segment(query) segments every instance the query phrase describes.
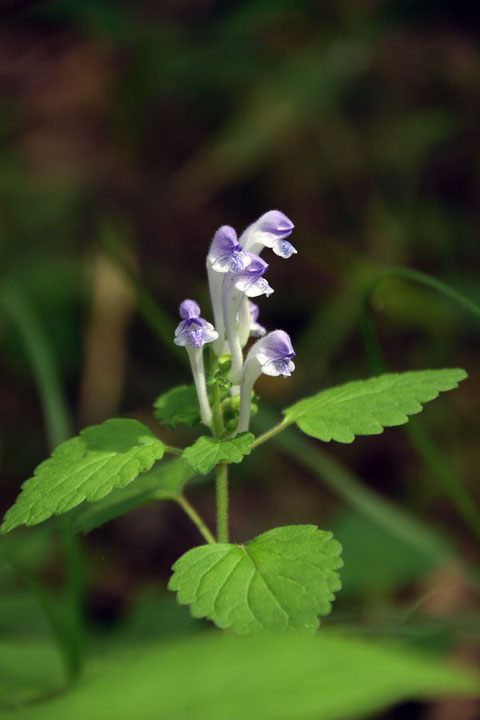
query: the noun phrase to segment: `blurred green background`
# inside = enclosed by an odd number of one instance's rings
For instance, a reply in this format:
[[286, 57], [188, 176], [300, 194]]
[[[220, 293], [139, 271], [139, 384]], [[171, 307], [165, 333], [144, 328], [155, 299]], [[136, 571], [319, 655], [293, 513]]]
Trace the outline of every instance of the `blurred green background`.
[[[0, 468], [0, 509], [5, 512], [34, 468], [56, 444], [86, 425], [117, 415], [137, 416], [173, 444], [187, 444], [196, 434], [186, 429], [173, 432], [157, 427], [150, 406], [159, 393], [188, 380], [184, 356], [170, 343], [180, 300], [194, 296], [210, 317], [204, 265], [210, 238], [218, 226], [231, 223], [239, 232], [267, 209], [280, 208], [296, 225], [292, 240], [300, 253], [287, 263], [270, 254], [269, 281], [277, 292], [260, 306], [262, 324], [290, 332], [297, 354], [297, 371], [287, 383], [265, 377], [256, 387], [266, 409], [257, 418], [257, 429], [277, 421], [282, 407], [313, 391], [382, 370], [466, 367], [470, 380], [432, 405], [405, 429], [392, 429], [349, 446], [326, 446], [285, 432], [231, 473], [232, 538], [241, 542], [274, 525], [310, 522], [334, 531], [344, 547], [343, 589], [324, 627], [343, 628], [473, 665], [479, 658], [480, 618], [478, 608], [479, 468], [480, 249], [478, 244], [480, 63], [478, 3], [442, 0], [257, 0], [236, 2], [127, 0], [2, 0], [0, 12]], [[68, 627], [69, 641], [59, 645], [71, 669], [109, 648], [169, 639], [202, 629], [165, 592], [172, 561], [201, 539], [177, 506], [166, 502], [134, 511], [76, 540], [56, 522], [0, 540], [0, 700], [9, 707], [55, 691], [62, 664], [48, 644]], [[480, 712], [471, 700], [401, 701], [374, 717], [473, 720]], [[188, 494], [211, 525], [215, 524], [211, 483], [195, 484]], [[61, 608], [60, 621], [48, 617], [49, 597]], [[409, 267], [445, 283], [437, 287], [424, 274], [407, 276], [399, 267]]]

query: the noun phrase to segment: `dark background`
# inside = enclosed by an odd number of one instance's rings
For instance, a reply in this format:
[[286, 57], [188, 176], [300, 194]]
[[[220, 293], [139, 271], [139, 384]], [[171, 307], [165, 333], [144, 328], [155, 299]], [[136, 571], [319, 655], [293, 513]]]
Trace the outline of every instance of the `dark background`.
[[[35, 380], [39, 365], [56, 366], [71, 417], [71, 432], [114, 415], [135, 416], [155, 428], [151, 404], [158, 394], [189, 378], [184, 359], [170, 343], [180, 301], [192, 296], [201, 303], [204, 316], [210, 317], [204, 265], [210, 238], [220, 224], [232, 224], [239, 232], [267, 209], [280, 208], [296, 225], [292, 240], [299, 254], [286, 262], [265, 251], [274, 296], [260, 302], [262, 324], [290, 332], [297, 354], [297, 370], [290, 381], [264, 378], [256, 388], [274, 414], [306, 393], [374, 373], [362, 332], [366, 305], [389, 370], [465, 367], [471, 377], [461, 388], [428, 407], [411, 434], [391, 429], [379, 437], [359, 439], [353, 446], [333, 445], [326, 450], [354, 473], [360, 483], [443, 535], [449, 547], [474, 564], [478, 538], [478, 477], [479, 317], [433, 289], [397, 276], [375, 281], [388, 266], [406, 266], [432, 275], [474, 302], [479, 302], [480, 26], [477, 2], [335, 0], [255, 0], [251, 2], [58, 0], [31, 2], [0, 2], [0, 261], [2, 304], [0, 316], [0, 508], [6, 511], [34, 467], [48, 454], [55, 435]], [[274, 525], [311, 522], [335, 531], [345, 546], [344, 589], [328, 622], [352, 624], [374, 634], [395, 633], [397, 613], [413, 607], [407, 639], [474, 662], [478, 629], [474, 591], [447, 560], [433, 564], [356, 510], [354, 500], [336, 492], [289, 453], [269, 445], [232, 472], [232, 537], [242, 541]], [[164, 622], [154, 612], [160, 632], [185, 625], [185, 610], [176, 611], [163, 596], [171, 563], [199, 540], [195, 529], [173, 504], [165, 503], [120, 518], [84, 538], [87, 624], [97, 632], [114, 631], [145, 594], [153, 593], [166, 608]], [[36, 543], [35, 570], [50, 588], [62, 587], [63, 559], [58, 545]], [[473, 718], [472, 708], [457, 703], [449, 715], [444, 706], [408, 706], [387, 717]], [[211, 526], [215, 520], [211, 485], [203, 484], [189, 493]], [[173, 444], [189, 443], [196, 432], [157, 430]], [[21, 592], [22, 583], [8, 575], [0, 582], [8, 592]]]

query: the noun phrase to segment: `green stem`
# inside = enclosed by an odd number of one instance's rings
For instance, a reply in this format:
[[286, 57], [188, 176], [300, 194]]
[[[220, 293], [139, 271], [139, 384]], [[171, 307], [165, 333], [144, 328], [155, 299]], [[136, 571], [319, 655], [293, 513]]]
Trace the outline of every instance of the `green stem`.
[[222, 436], [224, 431], [223, 412], [221, 407], [220, 394], [217, 382], [214, 384], [212, 393], [213, 395], [212, 422], [212, 433], [215, 438], [219, 440]]
[[209, 544], [215, 544], [216, 541], [213, 535], [197, 512], [190, 503], [184, 496], [180, 495], [175, 498], [176, 502], [179, 504], [195, 525], [201, 534]]
[[85, 634], [83, 609], [85, 590], [85, 568], [84, 555], [80, 538], [72, 525], [72, 519], [64, 516], [62, 524], [63, 543], [65, 558], [65, 582], [64, 593], [66, 600], [66, 615], [64, 631], [66, 636], [66, 641], [69, 647], [68, 663], [68, 669], [71, 680], [75, 680], [79, 675], [82, 669], [85, 649]]
[[222, 463], [215, 466], [216, 486], [217, 520], [217, 539], [219, 543], [227, 543], [229, 539], [228, 526], [228, 467], [226, 463]]
[[164, 445], [164, 451], [166, 452], [177, 456], [181, 456], [183, 454], [183, 450], [181, 448], [177, 448], [169, 445]]
[[252, 450], [256, 448], [259, 445], [267, 441], [288, 427], [290, 423], [285, 420], [283, 420], [269, 430], [258, 436], [252, 444], [251, 447]]
[[[216, 488], [217, 538], [217, 542], [222, 543], [228, 542], [228, 468], [226, 463], [220, 463], [215, 468]], [[219, 389], [217, 383], [213, 387], [212, 429], [213, 436], [217, 439], [221, 439], [224, 431], [223, 412], [221, 406]], [[212, 363], [211, 361], [212, 374], [215, 373], [218, 361], [212, 352]]]

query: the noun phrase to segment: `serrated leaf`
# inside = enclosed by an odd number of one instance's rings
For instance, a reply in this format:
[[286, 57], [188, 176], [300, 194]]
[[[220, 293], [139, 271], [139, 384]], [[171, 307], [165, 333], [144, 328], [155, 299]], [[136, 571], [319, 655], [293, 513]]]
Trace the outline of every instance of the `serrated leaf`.
[[467, 377], [467, 373], [461, 369], [445, 369], [386, 374], [366, 380], [350, 382], [321, 392], [316, 395], [298, 402], [284, 411], [286, 423], [294, 423], [308, 435], [327, 442], [333, 439], [339, 442], [351, 443], [356, 435], [380, 434], [384, 427], [400, 425], [406, 423], [409, 415], [419, 413], [422, 409], [422, 404], [430, 401], [437, 397], [440, 392], [456, 388], [459, 382]]
[[183, 423], [192, 426], [200, 422], [199, 406], [196, 391], [194, 385], [181, 385], [172, 389], [158, 397], [154, 404], [154, 414], [157, 419], [172, 429], [179, 423]]
[[160, 500], [175, 499], [182, 491], [184, 486], [195, 474], [194, 470], [180, 458], [173, 460], [156, 464], [153, 468], [137, 478], [131, 484], [124, 488], [114, 490], [104, 498], [92, 504], [87, 504], [79, 509], [74, 521], [74, 528], [81, 532], [87, 533], [96, 528], [149, 502]]
[[243, 433], [230, 440], [218, 440], [212, 437], [206, 436], [199, 437], [193, 445], [185, 449], [182, 456], [196, 471], [202, 474], [208, 474], [218, 463], [238, 463], [242, 461], [244, 456], [250, 453], [251, 449], [251, 445], [255, 439], [253, 433]]
[[33, 476], [23, 484], [21, 493], [6, 515], [2, 527], [4, 534], [21, 524], [35, 525], [52, 516], [67, 512], [85, 500], [94, 501], [101, 499], [114, 489], [124, 487], [141, 473], [150, 469], [155, 461], [163, 457], [164, 445], [145, 425], [134, 419], [111, 419], [99, 425], [88, 427], [77, 436], [58, 446], [49, 458], [37, 467]]
[[320, 530], [314, 525], [281, 527], [271, 530], [242, 545], [224, 543], [200, 546], [188, 551], [174, 565], [168, 588], [176, 592], [179, 604], [188, 604], [193, 617], [210, 619], [220, 628], [231, 628], [238, 635], [262, 632], [276, 634], [291, 630], [314, 632], [319, 623], [318, 616], [329, 614], [334, 593], [342, 587], [336, 570], [342, 566], [340, 544], [332, 538], [332, 533]]

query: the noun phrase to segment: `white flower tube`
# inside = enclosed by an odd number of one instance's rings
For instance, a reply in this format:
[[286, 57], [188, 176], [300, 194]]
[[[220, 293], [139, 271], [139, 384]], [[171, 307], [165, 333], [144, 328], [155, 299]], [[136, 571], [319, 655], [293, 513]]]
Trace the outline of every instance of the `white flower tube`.
[[238, 316], [240, 339], [242, 347], [244, 347], [250, 337], [260, 338], [267, 334], [267, 330], [258, 322], [259, 312], [259, 307], [245, 296], [242, 300]]
[[203, 348], [195, 348], [186, 346], [186, 348], [190, 363], [198, 400], [201, 420], [203, 424], [209, 427], [212, 421], [212, 412], [208, 397], [206, 383], [203, 356]]
[[223, 285], [223, 313], [227, 340], [229, 345], [232, 359], [232, 365], [228, 378], [235, 384], [239, 384], [241, 378], [243, 362], [243, 356], [238, 317], [243, 297], [255, 297], [265, 294], [267, 297], [274, 292], [270, 285], [263, 277], [268, 265], [259, 257], [251, 253], [247, 253], [250, 259], [250, 263], [242, 272], [225, 274]]
[[218, 337], [213, 346], [216, 356], [223, 354], [225, 350], [225, 324], [222, 297], [223, 280], [226, 274], [242, 272], [250, 262], [250, 256], [243, 251], [237, 240], [236, 231], [231, 227], [226, 225], [219, 228], [215, 234], [207, 256], [207, 273], [215, 326], [218, 333]]

